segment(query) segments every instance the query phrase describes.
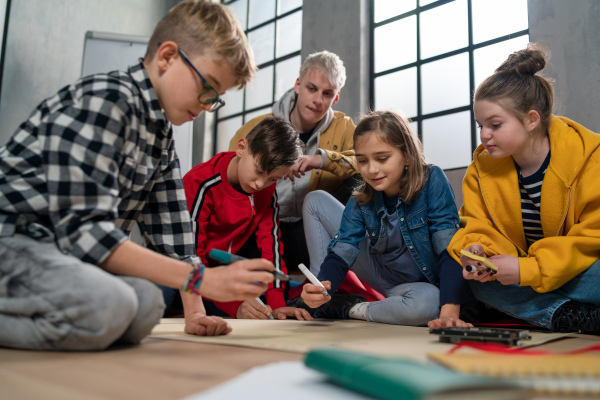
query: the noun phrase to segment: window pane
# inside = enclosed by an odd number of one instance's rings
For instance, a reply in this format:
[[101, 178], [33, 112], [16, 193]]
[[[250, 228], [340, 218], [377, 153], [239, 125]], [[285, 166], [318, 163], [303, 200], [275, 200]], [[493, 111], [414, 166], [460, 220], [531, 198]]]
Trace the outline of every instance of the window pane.
[[439, 1], [437, 0], [419, 0], [419, 6], [421, 6], [421, 7], [432, 3], [436, 1]]
[[417, 69], [414, 67], [409, 69], [382, 76], [375, 79], [375, 109], [380, 110], [389, 110], [397, 112], [407, 117], [413, 117], [417, 115]]
[[270, 106], [273, 101], [273, 66], [269, 66], [255, 73], [253, 79], [252, 84], [246, 87], [246, 110], [262, 106]]
[[458, 113], [430, 119], [423, 120], [423, 144], [425, 156], [428, 163], [432, 163], [443, 169], [468, 166], [472, 158], [470, 134], [471, 130], [470, 121], [470, 112], [467, 111]]
[[275, 18], [275, 0], [250, 0], [250, 6], [248, 26], [249, 29], [269, 20]]
[[301, 58], [302, 57], [298, 56], [276, 64], [276, 68], [275, 73], [276, 79], [275, 100], [277, 100], [288, 90], [294, 87], [296, 80], [299, 76], [299, 71], [301, 63]]
[[475, 44], [512, 33], [527, 29], [528, 27], [528, 17], [527, 0], [472, 0], [473, 30], [473, 40]]
[[278, 13], [276, 14], [280, 15], [284, 14], [287, 12], [302, 6], [303, 4], [303, 0], [279, 0], [278, 3]]
[[243, 29], [246, 30], [247, 28], [247, 0], [239, 0], [232, 3], [228, 4], [228, 6], [238, 18]]
[[422, 65], [422, 100], [423, 98], [422, 110], [423, 114], [427, 114], [454, 108], [469, 105], [470, 101], [469, 64], [469, 58], [468, 53], [463, 53], [458, 55], [446, 58], [433, 62]]
[[425, 59], [437, 55], [468, 46], [468, 29], [467, 6], [466, 0], [457, 0], [457, 1], [432, 9], [422, 13], [420, 21], [421, 59]]
[[223, 118], [243, 111], [243, 97], [244, 89], [240, 90], [232, 90], [228, 91], [220, 97], [226, 102], [226, 105], [218, 111], [218, 118]]
[[281, 57], [290, 53], [301, 50], [302, 32], [302, 12], [297, 12], [281, 19], [277, 23], [277, 52], [276, 57]]
[[245, 114], [245, 121], [247, 122], [254, 118], [258, 116], [267, 114], [272, 112], [272, 108], [271, 107], [267, 107], [250, 113]]
[[400, 1], [396, 0], [374, 0], [374, 22], [379, 22], [384, 20], [407, 12], [412, 10], [416, 8], [416, 0], [404, 0]]
[[254, 52], [256, 66], [273, 60], [274, 56], [274, 34], [275, 24], [271, 23], [259, 29], [248, 33], [248, 38], [251, 46]]
[[380, 72], [416, 61], [416, 16], [411, 16], [395, 22], [381, 26], [375, 29], [374, 37], [375, 55], [375, 73]]
[[237, 131], [242, 125], [242, 116], [229, 119], [219, 122], [217, 126], [217, 153], [223, 152], [228, 150], [230, 141], [233, 137]]
[[494, 73], [495, 69], [499, 67], [508, 57], [512, 53], [515, 51], [526, 48], [529, 40], [528, 34], [520, 37], [481, 48], [474, 51], [474, 69], [475, 87], [476, 89], [483, 80]]

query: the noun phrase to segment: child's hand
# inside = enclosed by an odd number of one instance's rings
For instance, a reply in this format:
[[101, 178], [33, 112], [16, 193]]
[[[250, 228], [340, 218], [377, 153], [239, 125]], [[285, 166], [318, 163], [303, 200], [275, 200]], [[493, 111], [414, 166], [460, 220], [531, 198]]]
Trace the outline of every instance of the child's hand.
[[[331, 300], [331, 296], [326, 296], [321, 292], [323, 292], [323, 288], [319, 286], [308, 283], [303, 286], [303, 290], [301, 296], [304, 301], [309, 307], [314, 309]], [[331, 289], [331, 285], [330, 281], [323, 281], [321, 282], [328, 291]]]
[[204, 268], [204, 275], [199, 289], [202, 296], [221, 302], [226, 302], [238, 300], [245, 300], [258, 297], [268, 289], [268, 283], [273, 282], [274, 276], [270, 271], [273, 271], [274, 267], [272, 263], [264, 259], [254, 259], [250, 260], [238, 261], [227, 266], [208, 268]]
[[507, 255], [497, 255], [488, 258], [499, 268], [497, 272], [494, 276], [498, 281], [504, 285], [516, 284], [520, 284], [520, 269], [519, 265], [518, 258], [513, 256]]
[[301, 308], [291, 307], [280, 307], [273, 310], [273, 315], [275, 319], [284, 320], [288, 317], [294, 317], [299, 320], [303, 320], [310, 321], [314, 320], [307, 311]]
[[298, 178], [306, 174], [304, 173], [316, 168], [320, 168], [322, 160], [321, 154], [319, 153], [315, 155], [306, 155], [302, 156], [298, 162], [290, 168], [288, 172], [283, 179], [289, 179], [293, 182], [296, 176]]
[[207, 316], [202, 313], [195, 313], [185, 318], [185, 326], [184, 331], [185, 333], [203, 336], [213, 336], [224, 335], [232, 331], [232, 327], [222, 318], [214, 316]]
[[430, 321], [426, 324], [430, 328], [445, 327], [473, 327], [473, 324], [465, 322], [458, 318], [444, 317], [440, 317], [436, 319]]
[[244, 301], [239, 307], [236, 313], [236, 319], [269, 319], [269, 315], [271, 315], [271, 306], [265, 306], [258, 302], [255, 298], [248, 300]]
[[[463, 267], [463, 278], [470, 280], [476, 280], [481, 282], [485, 282], [491, 279], [495, 272], [490, 269], [485, 267], [480, 261], [474, 260], [465, 255], [460, 256], [460, 261]], [[469, 246], [466, 250], [475, 255], [481, 257], [487, 258], [487, 257], [482, 246], [478, 244]], [[480, 270], [475, 270], [474, 272], [470, 272], [466, 270], [467, 265], [472, 265], [479, 269], [479, 268], [483, 267], [486, 269]]]
[[460, 305], [452, 303], [447, 303], [441, 306], [440, 315], [438, 318], [428, 322], [428, 326], [430, 329], [440, 327], [473, 327], [472, 323], [466, 323], [460, 319]]

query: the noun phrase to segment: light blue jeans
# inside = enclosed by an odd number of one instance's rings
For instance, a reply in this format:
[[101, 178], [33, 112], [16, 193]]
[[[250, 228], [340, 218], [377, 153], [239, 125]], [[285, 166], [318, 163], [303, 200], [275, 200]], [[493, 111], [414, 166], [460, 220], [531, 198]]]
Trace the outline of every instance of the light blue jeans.
[[600, 260], [595, 262], [592, 266], [556, 290], [545, 293], [538, 293], [528, 286], [504, 285], [497, 281], [485, 282], [470, 281], [470, 285], [475, 296], [478, 300], [516, 318], [522, 319], [534, 325], [546, 328], [551, 328], [552, 318], [557, 308], [570, 301], [592, 304], [600, 308]]
[[[360, 243], [360, 254], [351, 269], [361, 280], [387, 298], [383, 300], [369, 303], [366, 314], [368, 321], [392, 324], [418, 326], [424, 325], [439, 315], [439, 290], [436, 286], [426, 282], [417, 282], [411, 283], [393, 282], [382, 278], [380, 271], [384, 267], [380, 264], [378, 255], [369, 253], [368, 244], [368, 237]], [[323, 191], [309, 192], [305, 199], [303, 209], [303, 219], [310, 259], [310, 268], [314, 275], [318, 275], [323, 261], [327, 255], [327, 248], [332, 239], [338, 231], [341, 223], [344, 206], [328, 193]]]
[[139, 343], [161, 319], [164, 307], [161, 291], [151, 282], [138, 278], [112, 275], [98, 267], [61, 252], [55, 244], [53, 234], [45, 228], [35, 224], [29, 224], [27, 233], [0, 238], [0, 346], [37, 350], [61, 350], [78, 351], [101, 350], [116, 342], [125, 343]]

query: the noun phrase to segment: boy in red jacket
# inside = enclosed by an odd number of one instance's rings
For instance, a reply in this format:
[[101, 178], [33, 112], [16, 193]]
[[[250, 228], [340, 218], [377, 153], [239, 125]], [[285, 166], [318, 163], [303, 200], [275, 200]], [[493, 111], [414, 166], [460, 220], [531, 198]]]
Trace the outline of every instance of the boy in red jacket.
[[[277, 196], [274, 183], [285, 176], [301, 155], [297, 134], [287, 121], [278, 117], [269, 117], [260, 122], [248, 135], [237, 142], [235, 152], [222, 152], [208, 161], [197, 165], [183, 177], [185, 191], [195, 233], [197, 254], [205, 265], [212, 267], [218, 264], [207, 256], [211, 249], [217, 249], [237, 254], [248, 241], [256, 242], [262, 258], [272, 261], [276, 269], [286, 273], [286, 268], [282, 258], [283, 250], [280, 239]], [[267, 308], [255, 299], [230, 302], [212, 302], [220, 309], [235, 318], [266, 319], [271, 315], [278, 320], [293, 316], [300, 320], [313, 320], [305, 309], [285, 306], [283, 281], [274, 280], [265, 293]]]

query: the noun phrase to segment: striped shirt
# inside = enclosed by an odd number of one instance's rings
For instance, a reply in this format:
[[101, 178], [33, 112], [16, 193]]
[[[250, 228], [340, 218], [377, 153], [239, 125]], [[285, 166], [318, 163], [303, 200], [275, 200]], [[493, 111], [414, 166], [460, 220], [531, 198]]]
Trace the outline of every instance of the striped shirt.
[[135, 222], [140, 226], [145, 246], [162, 254], [181, 259], [195, 255], [194, 239], [170, 123], [165, 117], [141, 59], [126, 72], [117, 71], [89, 76], [61, 89], [57, 94], [43, 101], [17, 130], [8, 144], [0, 150], [0, 236], [11, 236], [18, 225], [28, 221], [42, 224], [54, 232], [59, 250], [92, 264], [100, 264], [121, 243], [125, 241]]
[[533, 175], [524, 178], [521, 174], [519, 166], [515, 163], [518, 174], [521, 199], [522, 218], [524, 231], [527, 242], [529, 246], [538, 240], [544, 237], [540, 218], [541, 198], [542, 183], [550, 160], [550, 152], [549, 152], [541, 167]]

